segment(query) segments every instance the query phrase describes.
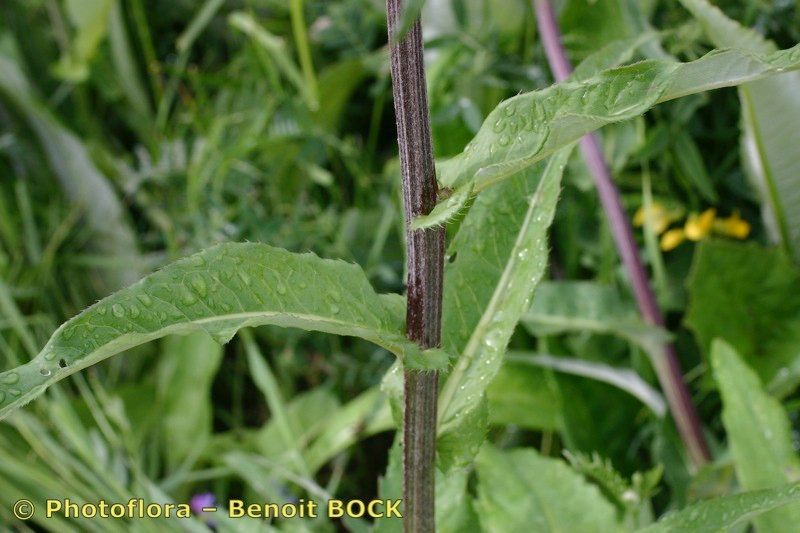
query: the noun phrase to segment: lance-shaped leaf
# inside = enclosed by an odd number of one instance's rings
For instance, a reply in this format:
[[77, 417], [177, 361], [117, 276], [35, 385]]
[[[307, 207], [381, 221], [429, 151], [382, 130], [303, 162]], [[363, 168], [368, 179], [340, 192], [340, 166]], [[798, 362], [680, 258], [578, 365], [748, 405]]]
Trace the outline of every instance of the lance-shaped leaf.
[[[740, 86], [739, 93], [742, 109], [742, 150], [748, 174], [761, 199], [763, 219], [774, 241], [780, 243], [795, 260], [800, 260], [800, 173], [796, 172], [800, 164], [800, 153], [796, 148], [800, 138], [797, 132], [797, 125], [800, 120], [800, 100], [796, 97], [800, 89], [800, 72], [792, 72]], [[698, 19], [708, 37], [715, 46], [734, 46], [762, 53], [772, 53], [777, 47], [755, 31], [741, 26], [705, 0], [681, 0], [682, 4]]]
[[678, 531], [707, 532], [716, 531], [729, 531], [734, 527], [746, 520], [752, 519], [768, 511], [776, 510], [787, 504], [800, 501], [800, 484], [795, 483], [784, 487], [762, 490], [752, 491], [698, 502], [680, 511], [668, 514], [656, 523], [640, 530], [641, 533], [668, 533]]
[[[791, 424], [785, 411], [777, 400], [767, 395], [758, 377], [743, 361], [730, 345], [720, 338], [712, 343], [711, 360], [723, 404], [722, 420], [726, 430], [737, 476], [742, 487], [747, 490], [763, 489], [782, 486], [800, 477], [800, 461], [797, 456], [791, 433]], [[800, 524], [800, 503], [780, 508], [760, 516], [755, 522], [760, 533], [786, 531], [786, 524]]]
[[438, 166], [439, 180], [442, 186], [454, 189], [446, 207], [436, 208], [428, 217], [421, 217], [414, 223], [418, 228], [442, 223], [444, 214], [458, 212], [459, 207], [450, 199], [468, 197], [463, 191], [479, 192], [489, 186], [518, 172], [602, 126], [636, 117], [661, 102], [717, 88], [738, 85], [790, 70], [800, 69], [800, 44], [790, 49], [763, 54], [737, 49], [715, 50], [695, 61], [684, 63], [662, 60], [649, 60], [603, 71], [591, 77], [577, 81], [568, 80], [542, 90], [522, 94], [506, 100], [490, 113], [477, 134], [462, 153]]
[[182, 334], [199, 330], [205, 331], [221, 342], [226, 342], [242, 327], [264, 325], [291, 327], [365, 338], [401, 356], [409, 346], [404, 336], [404, 303], [399, 295], [377, 295], [359, 267], [342, 261], [322, 259], [313, 254], [297, 254], [263, 244], [247, 243], [243, 244], [222, 244], [176, 262], [95, 304], [58, 328], [38, 356], [27, 364], [0, 374], [0, 418], [36, 397], [50, 385], [79, 370], [129, 348], [169, 334]]
[[441, 465], [445, 468], [465, 462], [475, 454], [483, 438], [486, 425], [484, 393], [488, 385], [499, 370], [506, 347], [520, 317], [529, 306], [533, 291], [544, 273], [548, 258], [547, 233], [555, 212], [564, 166], [573, 147], [567, 147], [550, 159], [535, 192], [530, 198], [529, 207], [505, 266], [488, 304], [447, 381], [440, 396], [439, 457]]

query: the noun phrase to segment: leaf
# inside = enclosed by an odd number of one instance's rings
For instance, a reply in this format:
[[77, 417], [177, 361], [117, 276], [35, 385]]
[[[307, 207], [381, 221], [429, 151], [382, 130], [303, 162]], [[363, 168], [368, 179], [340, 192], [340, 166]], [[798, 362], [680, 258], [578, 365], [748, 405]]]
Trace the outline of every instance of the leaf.
[[560, 403], [561, 399], [556, 386], [543, 369], [529, 364], [508, 360], [502, 366], [497, 375], [492, 381], [486, 391], [488, 402], [489, 420], [492, 425], [504, 425], [511, 424], [528, 429], [555, 431], [561, 429]]
[[[743, 85], [739, 89], [743, 121], [742, 150], [749, 176], [760, 196], [762, 204], [762, 216], [774, 242], [779, 242], [796, 261], [800, 261], [800, 174], [796, 171], [800, 164], [800, 154], [795, 148], [800, 138], [797, 133], [797, 124], [800, 119], [800, 102], [796, 97], [800, 87], [800, 73], [794, 72]], [[717, 46], [733, 46], [762, 53], [771, 53], [777, 48], [774, 44], [753, 30], [741, 26], [735, 21], [728, 18], [716, 7], [703, 0], [681, 0], [682, 4], [699, 20], [710, 40]]]
[[663, 466], [658, 465], [645, 472], [635, 472], [629, 481], [622, 476], [614, 467], [611, 461], [595, 452], [590, 455], [581, 453], [572, 453], [565, 451], [564, 454], [572, 467], [599, 486], [604, 496], [608, 498], [622, 511], [632, 519], [636, 520], [636, 514], [648, 507], [650, 497], [657, 492], [657, 488], [663, 473]]
[[318, 435], [331, 419], [338, 416], [342, 408], [336, 396], [330, 390], [320, 387], [296, 394], [286, 403], [285, 416], [291, 433], [294, 438], [289, 443], [284, 435], [286, 428], [282, 427], [283, 423], [273, 414], [268, 422], [259, 429], [254, 440], [261, 455], [274, 460], [285, 456], [295, 462], [297, 457], [291, 456], [295, 451], [295, 447], [304, 448]]
[[299, 69], [290, 54], [284, 39], [271, 33], [260, 24], [251, 14], [244, 12], [233, 12], [228, 17], [228, 22], [230, 26], [242, 32], [253, 40], [255, 44], [261, 46], [269, 55], [283, 75], [293, 84], [298, 91], [309, 102], [314, 100], [313, 90], [305, 81]]
[[121, 3], [113, 0], [109, 21], [109, 41], [114, 68], [120, 87], [132, 109], [137, 120], [142, 122], [144, 127], [151, 127], [153, 119], [153, 110], [146, 90], [140, 78], [134, 52], [128, 37]]
[[693, 139], [686, 131], [681, 129], [673, 133], [673, 155], [676, 164], [676, 168], [686, 183], [690, 183], [697, 192], [707, 201], [713, 204], [718, 203], [718, 196], [704, 163], [699, 149]]
[[529, 206], [529, 199], [540, 182], [543, 165], [520, 174], [478, 196], [462, 222], [456, 235], [448, 247], [444, 276], [442, 347], [448, 353], [461, 354], [470, 338], [493, 294], [508, 261]]
[[[668, 514], [656, 523], [640, 530], [640, 533], [669, 533], [677, 531], [691, 532], [729, 531], [736, 525], [759, 516], [768, 511], [777, 512], [785, 505], [800, 500], [800, 484], [792, 484], [777, 488], [747, 492], [698, 502], [680, 511]], [[777, 531], [786, 531], [785, 524]]]
[[564, 333], [585, 331], [600, 334], [612, 334], [628, 340], [647, 350], [660, 345], [669, 339], [669, 334], [664, 330], [644, 323], [640, 318], [634, 306], [623, 300], [616, 289], [596, 282], [576, 281], [545, 281], [539, 287], [530, 309], [523, 316], [521, 321], [534, 336], [555, 335]]
[[603, 497], [597, 487], [590, 484], [562, 461], [540, 456], [534, 449], [520, 449], [504, 452], [486, 444], [476, 460], [476, 469], [478, 478], [476, 506], [483, 531], [507, 533], [511, 531], [580, 533], [585, 532], [612, 532], [621, 530], [613, 505]]
[[754, 243], [738, 243], [726, 241], [708, 241], [700, 244], [695, 253], [688, 281], [689, 304], [685, 321], [707, 353], [714, 338], [721, 338], [730, 344], [758, 374], [769, 389], [781, 394], [792, 392], [800, 380], [800, 293], [796, 290], [800, 283], [800, 273], [781, 249], [762, 247]]
[[[653, 30], [648, 20], [649, 16], [647, 4], [634, 0], [566, 0], [559, 14], [561, 32], [566, 36], [564, 43], [568, 50], [568, 56], [575, 58], [589, 58], [597, 50], [615, 41], [637, 37]], [[647, 41], [644, 51], [648, 57], [666, 56], [661, 49], [659, 39]]]
[[615, 67], [630, 60], [636, 50], [646, 42], [657, 40], [658, 34], [653, 31], [648, 31], [628, 38], [613, 40], [588, 56], [576, 66], [570, 77], [570, 81], [580, 81], [591, 77], [598, 72]]
[[[745, 490], [763, 489], [779, 486], [800, 479], [800, 463], [793, 445], [791, 425], [786, 413], [778, 401], [766, 394], [758, 377], [742, 360], [731, 345], [717, 338], [712, 344], [711, 361], [723, 404], [722, 420], [725, 427], [739, 482]], [[760, 532], [785, 531], [786, 524], [800, 524], [800, 504], [771, 511], [754, 520]]]
[[161, 401], [161, 414], [159, 418], [164, 436], [165, 449], [169, 465], [173, 468], [180, 466], [187, 458], [201, 451], [212, 431], [212, 415], [211, 386], [222, 359], [222, 349], [212, 338], [201, 332], [180, 337], [167, 337], [164, 341], [161, 355], [158, 361], [157, 376], [158, 382], [157, 393]]
[[[485, 428], [481, 425], [483, 418], [479, 413], [482, 409], [484, 393], [488, 385], [499, 370], [506, 347], [520, 317], [530, 304], [530, 299], [546, 268], [548, 254], [547, 233], [555, 212], [564, 167], [572, 148], [571, 146], [559, 152], [549, 160], [535, 193], [530, 197], [528, 210], [520, 228], [516, 241], [510, 252], [506, 265], [489, 302], [445, 384], [440, 397], [439, 443], [443, 444], [452, 443], [453, 447], [440, 448], [439, 460], [444, 467], [461, 464], [471, 459], [484, 437]], [[460, 435], [460, 439], [450, 438], [447, 434]]]
[[76, 32], [75, 36], [66, 52], [55, 67], [55, 73], [64, 80], [74, 83], [85, 81], [89, 74], [89, 64], [95, 55], [108, 30], [109, 16], [116, 0], [64, 0], [65, 11]]
[[[630, 65], [607, 70], [581, 81], [568, 80], [545, 89], [522, 94], [504, 101], [489, 114], [476, 136], [459, 155], [438, 165], [438, 181], [461, 198], [469, 188], [475, 194], [495, 183], [507, 178], [604, 125], [630, 119], [642, 114], [658, 103], [717, 88], [738, 85], [786, 71], [800, 68], [800, 44], [792, 48], [768, 54], [759, 54], [737, 49], [715, 50], [693, 62], [684, 63], [662, 60], [648, 60]], [[458, 212], [457, 206], [450, 205], [448, 212]]]
[[642, 402], [658, 417], [663, 417], [666, 413], [666, 404], [662, 395], [645, 381], [632, 369], [617, 368], [609, 365], [586, 360], [548, 355], [519, 352], [513, 352], [508, 354], [509, 361], [549, 368], [564, 373], [585, 377], [611, 385], [630, 394]]
[[325, 417], [324, 424], [319, 430], [319, 434], [309, 446], [306, 452], [306, 460], [312, 472], [316, 472], [335, 456], [348, 448], [360, 438], [364, 438], [394, 428], [393, 421], [386, 396], [376, 387], [367, 390], [334, 412]]
[[174, 263], [146, 277], [139, 282], [100, 301], [59, 327], [36, 358], [24, 365], [0, 374], [2, 398], [0, 418], [39, 395], [50, 385], [81, 369], [134, 346], [171, 334], [184, 334], [194, 331], [205, 331], [220, 342], [227, 342], [239, 328], [268, 324], [359, 337], [369, 340], [400, 356], [409, 343], [404, 336], [404, 307], [402, 298], [395, 295], [377, 295], [358, 266], [339, 261], [321, 259], [313, 254], [296, 254], [263, 244], [246, 243], [219, 245]]

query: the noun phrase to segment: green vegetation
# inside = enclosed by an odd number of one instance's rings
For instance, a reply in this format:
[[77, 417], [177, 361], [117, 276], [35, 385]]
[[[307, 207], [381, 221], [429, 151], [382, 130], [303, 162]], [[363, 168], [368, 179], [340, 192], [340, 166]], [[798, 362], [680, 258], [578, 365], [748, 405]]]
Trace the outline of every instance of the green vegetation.
[[[780, 533], [800, 520], [798, 431], [800, 344], [800, 8], [789, 2], [678, 0], [567, 0], [551, 2], [573, 74], [553, 79], [541, 15], [545, 0], [407, 0], [394, 39], [403, 37], [422, 13], [432, 139], [440, 194], [431, 214], [404, 219], [384, 2], [376, 0], [174, 0], [5, 0], [0, 8], [0, 530], [53, 531], [401, 531], [398, 518], [226, 518], [229, 499], [257, 504], [403, 497], [403, 373], [439, 371], [434, 518], [438, 531], [756, 531]], [[443, 227], [446, 232], [441, 347], [423, 350], [406, 338], [406, 228]], [[50, 498], [86, 503], [130, 501], [193, 504], [192, 519], [134, 519], [43, 515]], [[577, 143], [595, 131], [625, 214], [621, 219], [599, 196], [598, 166]], [[28, 499], [38, 511], [28, 522], [15, 517], [14, 504]], [[638, 280], [629, 251], [638, 252], [647, 276]], [[625, 248], [625, 216], [634, 231]]]

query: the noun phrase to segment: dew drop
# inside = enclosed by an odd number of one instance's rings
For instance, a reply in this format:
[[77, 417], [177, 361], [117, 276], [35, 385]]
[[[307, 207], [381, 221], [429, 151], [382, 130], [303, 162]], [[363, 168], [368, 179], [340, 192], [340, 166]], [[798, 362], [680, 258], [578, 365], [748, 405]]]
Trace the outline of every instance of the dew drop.
[[136, 318], [140, 315], [140, 311], [138, 307], [134, 305], [129, 309], [130, 315], [132, 318]]
[[276, 287], [277, 292], [282, 295], [286, 294], [287, 290], [285, 285], [282, 283], [278, 283]]
[[112, 312], [115, 317], [121, 318], [125, 316], [125, 311], [123, 306], [119, 304], [113, 304], [112, 308]]
[[17, 383], [19, 380], [19, 375], [15, 372], [11, 372], [2, 378], [2, 382], [9, 385]]
[[40, 373], [41, 375], [46, 377], [51, 375], [51, 371], [48, 369], [43, 367], [40, 369]]
[[330, 308], [330, 312], [333, 314], [338, 314], [340, 310], [340, 309], [337, 305], [333, 304]]
[[524, 248], [520, 250], [517, 255], [520, 260], [522, 260], [526, 259], [529, 253], [529, 252], [528, 248]]
[[338, 291], [334, 289], [329, 292], [330, 297], [335, 301], [337, 301], [337, 302], [341, 300], [341, 295]]
[[107, 311], [107, 310], [105, 306], [101, 306], [97, 308], [97, 312], [101, 315], [106, 315]]
[[208, 291], [207, 286], [203, 278], [199, 276], [197, 276], [192, 279], [191, 284], [194, 289], [200, 297], [205, 297]]
[[182, 300], [181, 298], [182, 303], [186, 305], [190, 305], [194, 304], [197, 300], [196, 296], [190, 292], [189, 291], [185, 291], [182, 296]]
[[307, 286], [306, 282], [302, 281], [301, 280], [298, 284], [298, 285], [301, 289], [305, 289]]
[[11, 395], [16, 396], [20, 396], [21, 392], [20, 390], [16, 389], [10, 389], [9, 391]]
[[47, 360], [53, 360], [55, 357], [55, 352], [51, 350], [50, 350], [45, 353], [44, 358]]
[[239, 277], [245, 285], [249, 286], [251, 282], [251, 279], [249, 275], [245, 272], [241, 270], [237, 272], [237, 273]]
[[505, 122], [501, 119], [497, 120], [493, 126], [493, 131], [496, 133], [501, 133], [505, 128]]
[[499, 139], [499, 144], [504, 147], [509, 145], [510, 141], [510, 137], [506, 135], [502, 135]]
[[515, 106], [513, 105], [507, 105], [503, 110], [504, 115], [508, 117], [514, 115], [515, 111]]

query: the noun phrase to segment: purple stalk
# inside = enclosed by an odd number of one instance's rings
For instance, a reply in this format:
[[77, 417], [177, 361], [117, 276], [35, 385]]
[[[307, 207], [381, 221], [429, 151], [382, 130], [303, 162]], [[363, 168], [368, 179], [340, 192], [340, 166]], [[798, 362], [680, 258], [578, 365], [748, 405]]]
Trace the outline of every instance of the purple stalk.
[[[437, 194], [424, 69], [421, 23], [418, 17], [400, 40], [396, 40], [396, 32], [406, 0], [386, 0], [390, 48], [391, 73], [407, 232], [407, 297], [406, 336], [424, 349], [440, 345], [444, 251], [444, 228], [410, 230], [410, 223], [417, 216], [428, 214], [436, 204]], [[434, 490], [438, 373], [406, 369], [404, 375], [404, 413], [403, 444], [404, 460], [403, 515], [404, 531], [408, 533], [427, 533], [435, 531]]]
[[[580, 140], [581, 151], [593, 178], [617, 248], [630, 278], [639, 309], [647, 323], [664, 328], [664, 320], [640, 257], [630, 223], [621, 203], [620, 196], [612, 177], [597, 136], [589, 133]], [[702, 432], [701, 425], [683, 376], [679, 361], [671, 342], [662, 346], [660, 357], [653, 355], [653, 363], [660, 383], [668, 402], [677, 427], [691, 459], [695, 466], [701, 466], [710, 460], [710, 454]], [[570, 76], [572, 69], [562, 44], [558, 25], [549, 0], [533, 0], [538, 25], [547, 57], [556, 81], [561, 82]]]

